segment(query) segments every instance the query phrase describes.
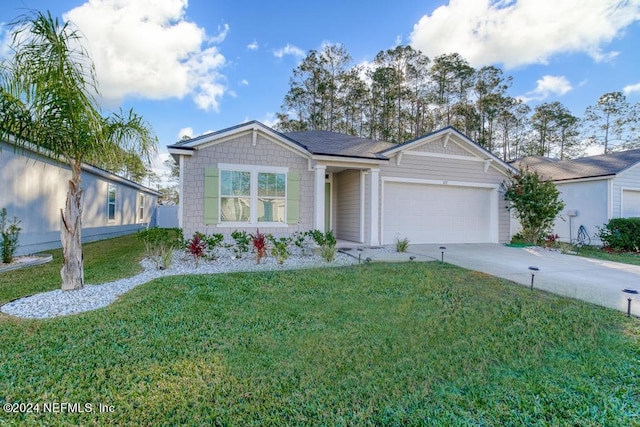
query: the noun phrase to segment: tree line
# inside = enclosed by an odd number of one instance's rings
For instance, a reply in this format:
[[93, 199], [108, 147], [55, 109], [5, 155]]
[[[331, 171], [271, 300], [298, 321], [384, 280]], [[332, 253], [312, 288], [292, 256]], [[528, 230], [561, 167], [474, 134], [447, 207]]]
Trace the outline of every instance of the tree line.
[[630, 104], [622, 92], [605, 93], [578, 118], [560, 102], [544, 102], [532, 108], [522, 100], [509, 94], [513, 78], [495, 66], [473, 67], [458, 53], [444, 54], [431, 59], [409, 46], [400, 46], [379, 52], [368, 66], [354, 65], [344, 45], [326, 45], [321, 51], [311, 50], [294, 70], [290, 79], [290, 87], [284, 98], [276, 127], [281, 131], [327, 130], [396, 143], [401, 143], [447, 126], [453, 126], [505, 161], [532, 155], [555, 157], [562, 159], [581, 156], [589, 145], [602, 146], [606, 152], [637, 147], [638, 143], [638, 122], [640, 115], [640, 104]]

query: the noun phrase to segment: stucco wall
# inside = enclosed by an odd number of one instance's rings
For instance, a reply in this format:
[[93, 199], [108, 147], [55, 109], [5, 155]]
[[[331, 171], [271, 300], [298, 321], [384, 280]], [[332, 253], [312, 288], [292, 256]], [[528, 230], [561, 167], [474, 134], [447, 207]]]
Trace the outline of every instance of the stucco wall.
[[[0, 209], [5, 206], [9, 218], [18, 217], [21, 229], [17, 255], [32, 253], [60, 247], [60, 210], [65, 204], [68, 182], [71, 177], [68, 167], [44, 157], [28, 151], [15, 151], [13, 146], [2, 143], [0, 147]], [[96, 175], [87, 170], [82, 171], [82, 187], [84, 192], [83, 213], [83, 241], [93, 241], [134, 232], [146, 225], [154, 223], [157, 195], [145, 191], [145, 205], [144, 220], [140, 223], [137, 218], [137, 198], [141, 190], [130, 186], [123, 180], [110, 180], [102, 176]], [[116, 220], [109, 222], [107, 218], [107, 189], [109, 181], [116, 185]]]
[[[308, 159], [259, 133], [254, 147], [253, 143], [253, 133], [249, 131], [224, 141], [208, 146], [204, 145], [194, 152], [193, 156], [183, 156], [183, 183], [182, 187], [181, 204], [182, 227], [184, 231], [185, 237], [190, 237], [197, 231], [208, 234], [219, 233], [228, 235], [235, 230], [244, 230], [254, 234], [259, 227], [261, 232], [270, 233], [275, 236], [288, 235], [298, 231], [306, 231], [312, 228], [313, 222], [313, 173], [308, 170]], [[204, 177], [205, 169], [209, 167], [218, 167], [219, 163], [231, 164], [267, 166], [288, 168], [289, 173], [296, 172], [300, 174], [300, 222], [296, 225], [284, 225], [275, 227], [263, 226], [259, 223], [243, 227], [219, 225], [204, 225]]]

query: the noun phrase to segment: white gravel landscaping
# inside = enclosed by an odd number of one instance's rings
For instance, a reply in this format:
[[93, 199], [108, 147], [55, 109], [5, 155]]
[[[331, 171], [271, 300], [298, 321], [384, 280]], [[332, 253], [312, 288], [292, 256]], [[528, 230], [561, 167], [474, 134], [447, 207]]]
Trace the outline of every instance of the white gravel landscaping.
[[163, 270], [157, 270], [152, 260], [148, 259], [141, 261], [144, 271], [132, 277], [102, 284], [87, 285], [82, 289], [75, 291], [68, 291], [56, 290], [14, 300], [0, 307], [2, 313], [24, 318], [45, 319], [59, 316], [76, 314], [104, 307], [112, 303], [121, 295], [133, 288], [160, 277], [190, 274], [212, 274], [245, 271], [285, 270], [316, 267], [343, 266], [357, 264], [359, 260], [342, 253], [338, 253], [335, 260], [329, 264], [317, 255], [305, 255], [292, 256], [281, 265], [272, 257], [268, 257], [262, 260], [261, 264], [257, 264], [254, 256], [247, 254], [241, 259], [235, 259], [230, 252], [226, 252], [215, 260], [201, 259], [196, 269], [194, 259], [183, 251], [174, 251], [174, 257], [170, 268]]

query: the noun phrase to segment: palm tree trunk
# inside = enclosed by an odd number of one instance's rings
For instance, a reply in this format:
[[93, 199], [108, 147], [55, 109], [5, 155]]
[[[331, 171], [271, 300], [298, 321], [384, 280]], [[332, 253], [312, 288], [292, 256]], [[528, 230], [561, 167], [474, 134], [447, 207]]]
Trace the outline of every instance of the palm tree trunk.
[[69, 186], [64, 210], [61, 209], [61, 240], [63, 248], [63, 266], [61, 270], [62, 286], [62, 290], [74, 290], [81, 289], [84, 285], [83, 253], [81, 243], [82, 219], [81, 221], [82, 211], [81, 168], [81, 164], [77, 162], [70, 162], [72, 171], [72, 178], [69, 182]]

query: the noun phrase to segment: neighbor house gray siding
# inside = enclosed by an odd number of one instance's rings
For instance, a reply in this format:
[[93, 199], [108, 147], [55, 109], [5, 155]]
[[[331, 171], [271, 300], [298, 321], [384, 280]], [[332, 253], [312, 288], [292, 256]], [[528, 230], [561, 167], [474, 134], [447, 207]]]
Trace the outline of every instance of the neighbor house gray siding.
[[[190, 156], [183, 156], [181, 207], [182, 226], [185, 237], [191, 237], [196, 231], [208, 234], [221, 233], [227, 235], [236, 230], [244, 230], [250, 233], [255, 233], [257, 228], [262, 232], [276, 236], [289, 235], [298, 231], [307, 231], [313, 227], [313, 172], [308, 171], [308, 161], [299, 154], [259, 132], [254, 147], [253, 142], [253, 133], [249, 131], [210, 145], [201, 147]], [[300, 222], [296, 225], [284, 225], [276, 227], [262, 226], [258, 223], [242, 227], [219, 224], [204, 224], [204, 177], [206, 168], [216, 167], [220, 164], [233, 164], [278, 167], [288, 168], [288, 173], [294, 172], [300, 174]]]
[[636, 165], [622, 172], [616, 176], [612, 183], [612, 218], [622, 217], [624, 213], [622, 209], [623, 201], [622, 194], [623, 190], [640, 190], [640, 165]]
[[[17, 150], [10, 144], [0, 143], [0, 209], [5, 207], [9, 218], [17, 217], [21, 222], [17, 255], [32, 253], [60, 247], [60, 213], [65, 204], [68, 182], [71, 178], [71, 173], [67, 165], [27, 150]], [[134, 232], [143, 227], [154, 223], [158, 193], [134, 183], [93, 167], [85, 166], [82, 173], [83, 203], [83, 227], [82, 236], [84, 242], [98, 240]], [[116, 186], [116, 219], [110, 222], [107, 217], [108, 202], [107, 197], [109, 182]], [[143, 219], [138, 218], [138, 196], [144, 194], [145, 199]]]

